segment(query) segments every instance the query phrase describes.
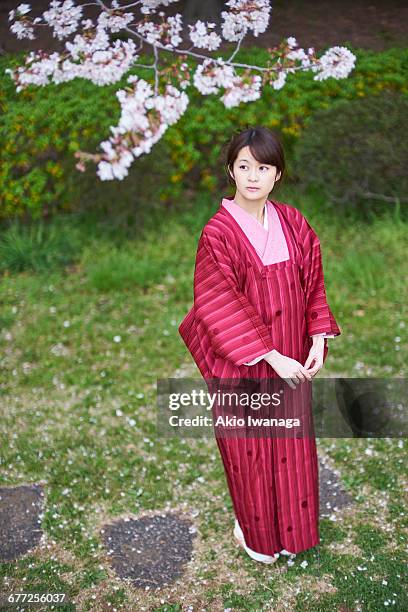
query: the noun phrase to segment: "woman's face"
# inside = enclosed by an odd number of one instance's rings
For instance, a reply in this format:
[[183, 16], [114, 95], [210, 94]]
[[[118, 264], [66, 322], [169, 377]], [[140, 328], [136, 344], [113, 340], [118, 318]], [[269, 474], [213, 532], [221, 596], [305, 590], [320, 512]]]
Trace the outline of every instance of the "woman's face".
[[[237, 192], [243, 197], [252, 200], [266, 199], [273, 188], [275, 181], [280, 178], [280, 172], [277, 172], [276, 166], [259, 162], [253, 157], [248, 146], [240, 150], [233, 166], [233, 178], [235, 179]], [[257, 187], [251, 191], [248, 187]]]

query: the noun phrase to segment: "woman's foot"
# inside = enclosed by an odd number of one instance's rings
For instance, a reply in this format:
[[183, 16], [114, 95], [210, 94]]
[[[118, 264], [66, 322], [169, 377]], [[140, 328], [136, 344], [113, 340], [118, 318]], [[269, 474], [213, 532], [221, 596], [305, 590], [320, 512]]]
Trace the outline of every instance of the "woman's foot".
[[244, 536], [239, 524], [235, 519], [234, 536], [236, 540], [244, 549], [251, 558], [257, 561], [267, 564], [272, 564], [276, 562], [280, 555], [277, 552], [274, 556], [262, 554], [255, 551], [246, 546]]
[[283, 555], [295, 557], [297, 555], [294, 553], [288, 552], [287, 550], [283, 549], [281, 552], [280, 550], [280, 554]]

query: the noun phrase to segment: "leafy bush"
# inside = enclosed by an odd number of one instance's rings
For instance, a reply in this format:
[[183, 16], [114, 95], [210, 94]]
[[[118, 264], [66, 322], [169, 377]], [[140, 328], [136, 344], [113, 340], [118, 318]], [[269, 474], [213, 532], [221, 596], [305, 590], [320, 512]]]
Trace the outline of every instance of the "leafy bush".
[[391, 203], [408, 201], [408, 179], [406, 171], [408, 164], [408, 140], [402, 136], [408, 130], [408, 95], [394, 92], [384, 92], [378, 95], [350, 101], [340, 101], [330, 108], [317, 112], [309, 122], [302, 137], [295, 148], [294, 160], [294, 169], [303, 187], [312, 186], [323, 191], [331, 201], [348, 208], [374, 209], [389, 208]]
[[[331, 107], [335, 100], [357, 98], [388, 89], [407, 92], [408, 49], [392, 49], [380, 54], [369, 51], [352, 49], [357, 56], [356, 68], [347, 80], [338, 80], [331, 78], [322, 82], [314, 81], [312, 72], [290, 75], [284, 88], [280, 92], [266, 87], [260, 100], [227, 110], [217, 96], [202, 97], [192, 86], [187, 92], [190, 97], [190, 106], [179, 122], [168, 129], [161, 141], [154, 146], [151, 153], [136, 160], [124, 181], [100, 181], [95, 172], [96, 168], [90, 164], [84, 174], [75, 169], [74, 153], [78, 150], [97, 151], [99, 142], [108, 138], [110, 126], [117, 123], [121, 111], [114, 92], [126, 85], [127, 74], [120, 82], [101, 88], [83, 79], [40, 87], [31, 86], [17, 94], [11, 77], [4, 73], [4, 68], [23, 64], [23, 54], [16, 56], [3, 55], [0, 59], [0, 104], [3, 114], [0, 123], [0, 183], [1, 187], [0, 218], [49, 216], [58, 211], [70, 211], [101, 207], [109, 212], [139, 210], [144, 206], [155, 206], [180, 201], [187, 188], [215, 194], [226, 187], [227, 181], [221, 161], [222, 148], [234, 131], [252, 124], [262, 124], [281, 133], [288, 156], [288, 175], [291, 176], [291, 152], [310, 116], [320, 109]], [[263, 65], [269, 57], [265, 49], [241, 49], [236, 61]], [[138, 69], [137, 74], [142, 78], [151, 79], [151, 71]], [[144, 63], [149, 63], [149, 58], [143, 58]]]
[[45, 87], [30, 86], [17, 94], [11, 77], [3, 72], [6, 67], [23, 64], [23, 54], [18, 56], [5, 56], [0, 59], [0, 104], [2, 111], [0, 122], [0, 219], [19, 217], [25, 220], [32, 218], [49, 217], [56, 212], [81, 211], [98, 206], [108, 212], [122, 208], [124, 201], [129, 209], [134, 202], [144, 198], [146, 202], [157, 196], [157, 184], [168, 180], [168, 175], [172, 171], [170, 157], [165, 140], [158, 143], [150, 155], [140, 159], [133, 167], [131, 175], [124, 181], [101, 182], [96, 175], [96, 167], [91, 164], [83, 174], [74, 167], [77, 161], [73, 154], [78, 150], [97, 151], [99, 142], [108, 138], [110, 125], [116, 125], [120, 115], [119, 103], [115, 104], [115, 92], [126, 84], [125, 78], [114, 86], [98, 87], [87, 81], [80, 79], [58, 85], [52, 84]]

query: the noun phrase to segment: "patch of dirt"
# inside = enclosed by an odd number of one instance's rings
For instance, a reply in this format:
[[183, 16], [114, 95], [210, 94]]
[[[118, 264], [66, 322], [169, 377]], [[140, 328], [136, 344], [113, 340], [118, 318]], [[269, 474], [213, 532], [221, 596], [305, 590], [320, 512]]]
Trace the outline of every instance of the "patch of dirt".
[[[284, 37], [295, 36], [302, 47], [314, 46], [317, 51], [333, 45], [351, 44], [356, 47], [381, 51], [391, 47], [405, 47], [408, 41], [408, 31], [406, 25], [408, 18], [408, 4], [403, 0], [389, 0], [385, 2], [378, 0], [340, 0], [305, 2], [298, 0], [273, 0], [268, 31], [262, 35], [255, 37], [248, 35], [243, 46], [257, 46], [265, 48], [278, 44]], [[20, 5], [20, 0], [3, 0], [0, 4], [0, 52], [12, 53], [23, 50], [28, 51], [41, 48], [46, 51], [61, 50], [63, 46], [60, 41], [52, 37], [50, 27], [40, 27], [38, 37], [34, 42], [26, 39], [19, 40], [9, 31], [8, 12]], [[192, 0], [183, 0], [160, 9], [170, 16], [179, 13], [192, 15], [187, 24], [197, 19], [214, 20], [226, 8], [223, 1], [212, 1], [210, 10], [209, 4]], [[36, 0], [32, 14], [37, 16], [49, 8], [49, 0]], [[93, 18], [100, 13], [92, 7], [87, 7], [84, 15], [89, 18]], [[220, 49], [233, 47], [229, 44]]]

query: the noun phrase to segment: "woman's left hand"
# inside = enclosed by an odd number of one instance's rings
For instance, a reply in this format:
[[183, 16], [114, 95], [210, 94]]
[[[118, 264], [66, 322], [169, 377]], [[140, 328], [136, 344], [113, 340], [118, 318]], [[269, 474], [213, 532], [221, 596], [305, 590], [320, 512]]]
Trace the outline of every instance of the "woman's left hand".
[[[310, 349], [309, 354], [305, 363], [304, 366], [312, 376], [315, 376], [319, 370], [323, 367], [324, 345], [324, 336], [314, 336], [313, 339], [313, 344]], [[314, 362], [313, 366], [309, 367], [312, 362]]]

